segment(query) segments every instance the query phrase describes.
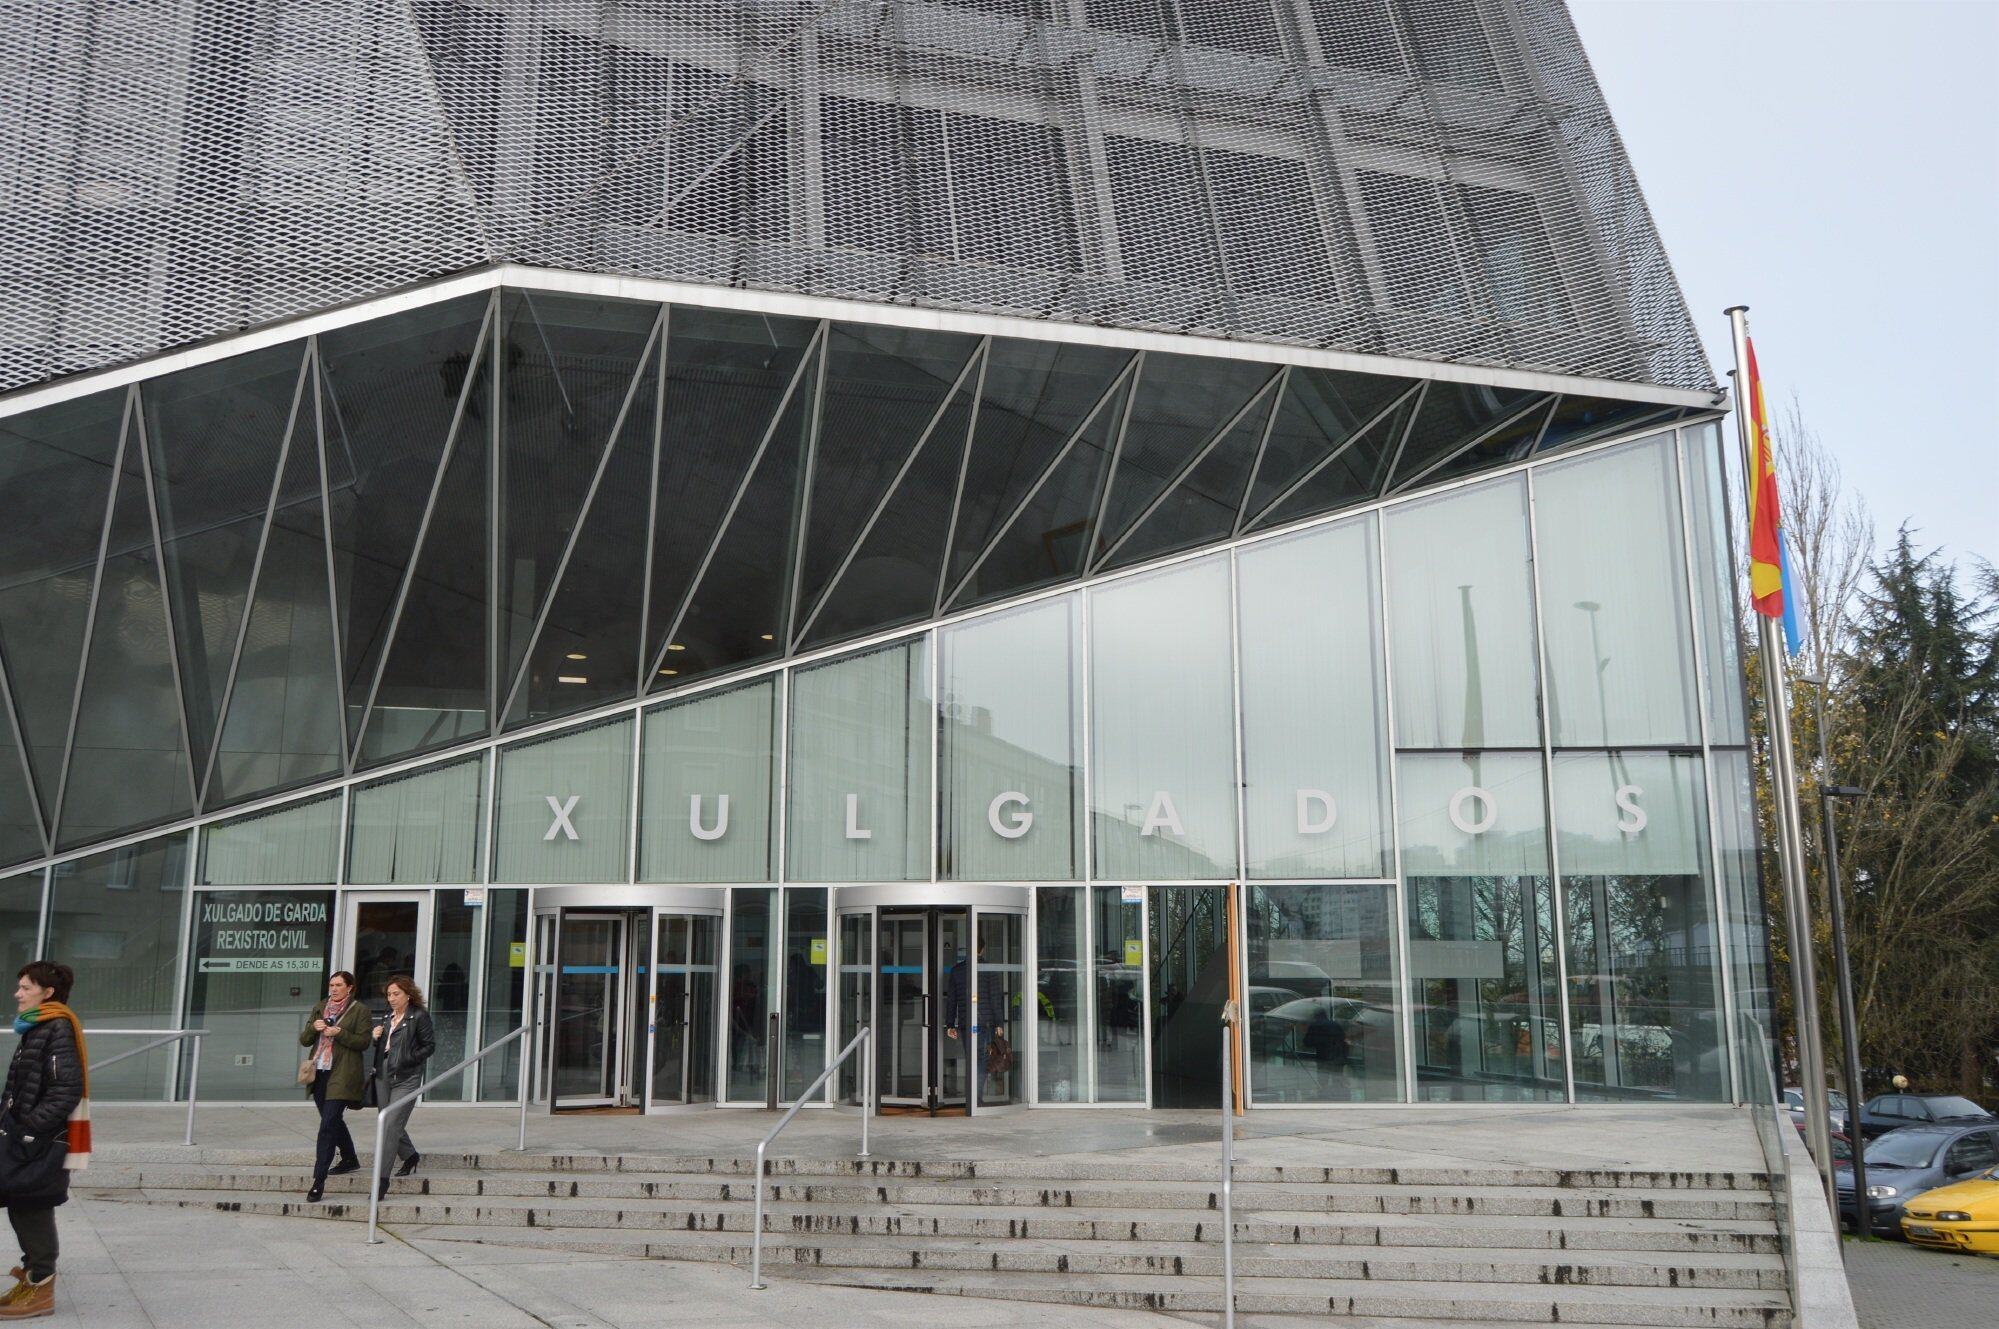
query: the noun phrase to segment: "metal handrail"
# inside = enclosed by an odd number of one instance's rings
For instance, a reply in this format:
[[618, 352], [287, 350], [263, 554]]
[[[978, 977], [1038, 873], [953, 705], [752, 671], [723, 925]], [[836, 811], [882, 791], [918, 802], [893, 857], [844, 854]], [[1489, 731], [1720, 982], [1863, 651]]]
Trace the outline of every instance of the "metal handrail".
[[193, 1039], [193, 1049], [190, 1061], [186, 1126], [184, 1134], [184, 1145], [192, 1147], [194, 1140], [194, 1129], [202, 1040], [210, 1031], [203, 1029], [160, 1030], [152, 1029], [86, 1028], [81, 1031], [86, 1039], [107, 1036], [153, 1036], [152, 1041], [86, 1066], [86, 1072], [93, 1072], [181, 1040]]
[[[416, 1090], [378, 1110], [369, 1192], [367, 1244], [382, 1244], [377, 1234], [378, 1215], [384, 1180], [387, 1176], [384, 1149], [385, 1129], [393, 1114], [406, 1118], [426, 1091], [465, 1071], [515, 1039], [525, 1039], [531, 1026], [524, 1024], [442, 1073], [420, 1084]], [[519, 1074], [519, 1131], [516, 1152], [525, 1151], [529, 1092], [530, 1061], [524, 1050]], [[386, 1093], [390, 1087], [382, 1084], [381, 1092]]]
[[769, 1146], [834, 1072], [838, 1070], [857, 1049], [864, 1047], [861, 1093], [861, 1147], [857, 1157], [869, 1158], [868, 1136], [869, 1122], [874, 1110], [876, 1097], [874, 1051], [870, 1026], [862, 1026], [851, 1041], [798, 1097], [780, 1121], [758, 1145], [756, 1151], [756, 1186], [754, 1200], [753, 1264], [751, 1290], [764, 1290], [766, 1286], [761, 1279], [761, 1258], [763, 1241], [764, 1189], [766, 1153]]
[[1234, 1098], [1234, 1031], [1238, 1021], [1237, 1003], [1232, 999], [1225, 1004], [1222, 1017], [1222, 1116], [1221, 1213], [1224, 1251], [1223, 1270], [1224, 1291], [1223, 1322], [1225, 1329], [1233, 1329], [1235, 1308], [1234, 1285], [1232, 1193], [1234, 1154], [1233, 1120]]

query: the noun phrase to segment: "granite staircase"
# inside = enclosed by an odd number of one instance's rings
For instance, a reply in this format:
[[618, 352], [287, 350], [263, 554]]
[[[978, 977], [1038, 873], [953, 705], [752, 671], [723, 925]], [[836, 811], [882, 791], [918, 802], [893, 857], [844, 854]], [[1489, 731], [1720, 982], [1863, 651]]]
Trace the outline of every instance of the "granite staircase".
[[[1784, 1329], [1791, 1324], [1783, 1257], [1766, 1178], [1758, 1173], [1530, 1169], [1509, 1167], [1330, 1168], [1239, 1164], [1234, 1196], [1238, 1314], [1265, 1316], [1342, 1316], [1414, 1324], [1537, 1324]], [[774, 1159], [765, 1220], [765, 1278], [1207, 1316], [1221, 1308], [1220, 1196], [1213, 1169], [1109, 1156], [978, 1160]], [[746, 1156], [427, 1154], [418, 1176], [395, 1182], [380, 1215], [384, 1228], [403, 1239], [474, 1242], [655, 1259], [728, 1262], [749, 1269], [753, 1215], [753, 1162]], [[303, 1201], [309, 1177], [300, 1157], [243, 1150], [142, 1150], [99, 1158], [78, 1192], [117, 1201], [365, 1223], [365, 1175], [332, 1179], [322, 1204]]]

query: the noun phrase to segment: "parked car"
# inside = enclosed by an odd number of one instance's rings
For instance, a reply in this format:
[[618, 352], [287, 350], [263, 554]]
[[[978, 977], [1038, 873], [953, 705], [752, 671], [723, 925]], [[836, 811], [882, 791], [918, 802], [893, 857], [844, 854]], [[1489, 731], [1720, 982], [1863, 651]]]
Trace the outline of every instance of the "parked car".
[[[1849, 1106], [1843, 1094], [1836, 1090], [1828, 1090], [1829, 1110], [1832, 1130], [1836, 1133], [1847, 1133]], [[1790, 1087], [1783, 1090], [1783, 1103], [1794, 1123], [1802, 1133], [1805, 1125], [1805, 1100], [1802, 1088]]]
[[1999, 1256], [1999, 1166], [1972, 1178], [1925, 1192], [1907, 1202], [1901, 1226], [1904, 1235], [1912, 1244], [1942, 1249]]
[[[1907, 1201], [1913, 1196], [1976, 1176], [1999, 1165], [1999, 1124], [1981, 1125], [1913, 1125], [1900, 1128], [1865, 1143], [1863, 1156], [1869, 1181], [1865, 1203], [1871, 1232], [1883, 1235], [1899, 1235]], [[1835, 1179], [1842, 1222], [1859, 1223], [1851, 1164], [1835, 1165]]]
[[1885, 1094], [1868, 1100], [1856, 1115], [1861, 1138], [1871, 1139], [1890, 1131], [1916, 1125], [1971, 1123], [1999, 1120], [1971, 1100], [1959, 1096], [1941, 1095]]

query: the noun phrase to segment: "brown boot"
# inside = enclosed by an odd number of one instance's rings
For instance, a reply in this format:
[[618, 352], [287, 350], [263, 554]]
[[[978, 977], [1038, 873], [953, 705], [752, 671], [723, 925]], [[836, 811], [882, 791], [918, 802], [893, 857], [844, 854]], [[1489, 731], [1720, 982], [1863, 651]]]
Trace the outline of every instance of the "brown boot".
[[53, 1316], [56, 1275], [52, 1274], [39, 1283], [31, 1283], [24, 1279], [13, 1289], [0, 1298], [0, 1320], [35, 1318]]

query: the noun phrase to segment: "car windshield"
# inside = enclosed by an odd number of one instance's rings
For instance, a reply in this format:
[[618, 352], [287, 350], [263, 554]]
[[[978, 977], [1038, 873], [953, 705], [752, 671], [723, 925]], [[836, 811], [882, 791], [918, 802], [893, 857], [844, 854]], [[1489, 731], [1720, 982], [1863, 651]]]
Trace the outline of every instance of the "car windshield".
[[1870, 1166], [1884, 1166], [1914, 1168], [1927, 1167], [1936, 1155], [1941, 1143], [1936, 1135], [1905, 1130], [1893, 1132], [1878, 1138], [1867, 1146], [1864, 1153], [1865, 1162]]
[[1843, 1094], [1838, 1091], [1828, 1091], [1829, 1104], [1832, 1109], [1840, 1111], [1845, 1111], [1849, 1105]]
[[1939, 1097], [1925, 1100], [1933, 1115], [1938, 1118], [1985, 1115], [1985, 1110], [1970, 1100], [1960, 1097]]

